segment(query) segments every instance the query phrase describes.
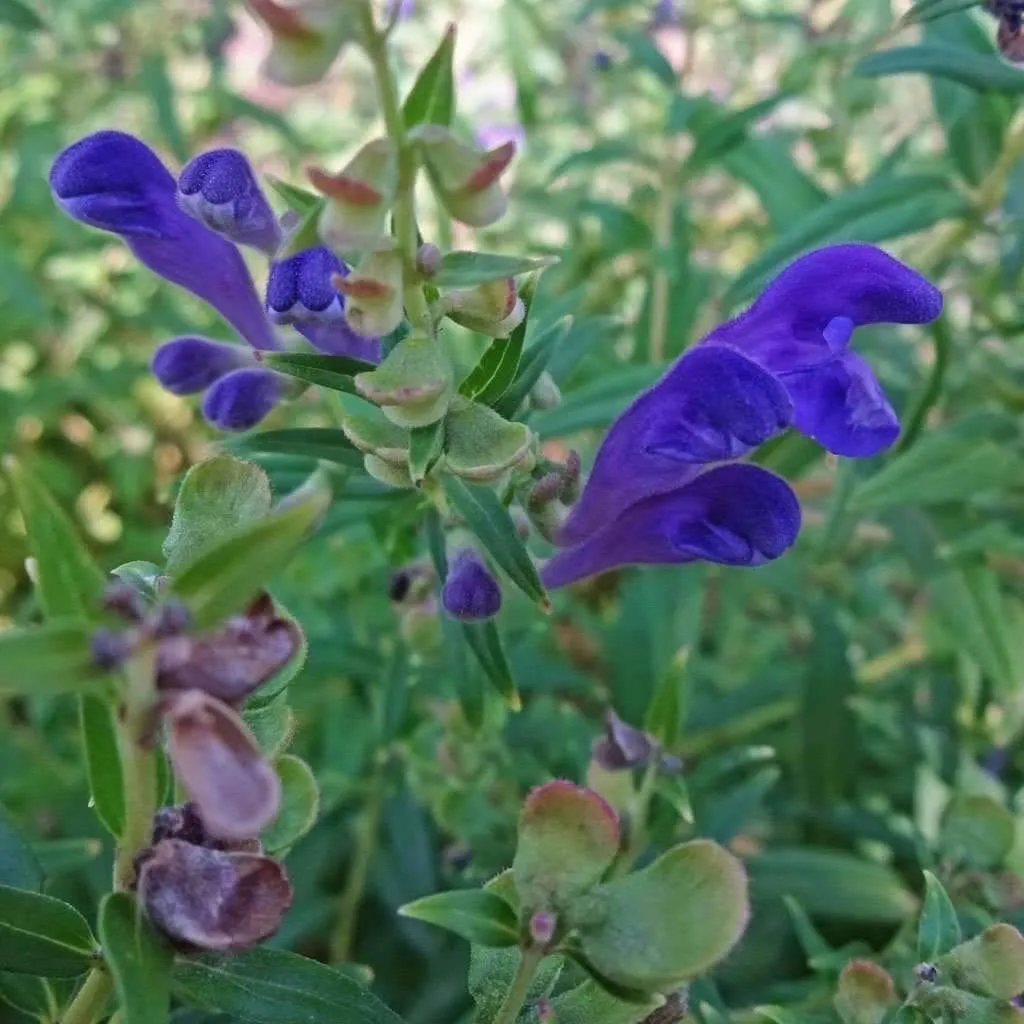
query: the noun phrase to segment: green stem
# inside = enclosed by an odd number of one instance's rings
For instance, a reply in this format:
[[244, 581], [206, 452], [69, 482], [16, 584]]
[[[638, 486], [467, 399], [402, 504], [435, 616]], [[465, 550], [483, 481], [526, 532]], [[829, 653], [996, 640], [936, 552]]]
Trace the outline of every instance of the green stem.
[[415, 184], [417, 169], [416, 158], [407, 136], [404, 120], [387, 52], [387, 31], [378, 31], [374, 23], [372, 12], [368, 4], [364, 8], [364, 41], [367, 55], [371, 63], [381, 109], [387, 132], [398, 152], [399, 164], [398, 192], [393, 209], [394, 234], [404, 265], [406, 284], [403, 290], [403, 300], [408, 318], [415, 326], [430, 327], [430, 312], [422, 288], [416, 281], [418, 273], [416, 262], [418, 242], [415, 208]]
[[616, 861], [612, 871], [612, 878], [627, 874], [643, 851], [647, 843], [647, 822], [651, 800], [656, 786], [659, 766], [657, 756], [652, 756], [647, 766], [640, 786], [631, 804], [628, 819], [628, 836], [626, 848]]
[[531, 947], [522, 951], [519, 963], [511, 984], [492, 1023], [493, 1024], [514, 1024], [526, 1001], [536, 970], [543, 956], [543, 951]]
[[122, 712], [117, 723], [117, 740], [121, 765], [125, 815], [124, 829], [117, 845], [114, 872], [114, 891], [124, 891], [130, 889], [135, 879], [134, 861], [137, 854], [149, 845], [157, 801], [157, 774], [155, 753], [148, 744], [146, 735], [154, 688], [154, 650], [142, 649], [126, 668], [127, 685]]
[[355, 838], [355, 845], [352, 863], [338, 907], [338, 917], [331, 943], [331, 962], [342, 963], [350, 959], [357, 915], [362, 901], [374, 852], [377, 844], [384, 793], [384, 769], [381, 761], [374, 770], [366, 802]]
[[668, 249], [671, 244], [675, 202], [674, 173], [674, 163], [671, 168], [665, 167], [661, 175], [659, 202], [655, 217], [653, 254], [654, 262], [650, 289], [649, 326], [649, 360], [655, 364], [660, 364], [664, 357], [668, 319], [668, 309], [670, 290], [670, 278]]
[[64, 1014], [59, 1018], [59, 1024], [94, 1024], [100, 1017], [113, 990], [113, 984], [110, 976], [102, 967], [95, 967], [91, 971]]

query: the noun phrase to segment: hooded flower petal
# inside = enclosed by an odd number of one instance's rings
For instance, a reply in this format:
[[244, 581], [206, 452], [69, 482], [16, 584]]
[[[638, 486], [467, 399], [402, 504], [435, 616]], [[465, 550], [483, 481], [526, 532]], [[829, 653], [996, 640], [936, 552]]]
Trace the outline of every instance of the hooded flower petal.
[[[805, 255], [784, 269], [745, 313], [713, 330], [701, 344], [737, 348], [779, 377], [788, 388], [795, 405], [795, 421], [802, 431], [805, 423], [821, 423], [823, 412], [803, 407], [806, 400], [817, 404], [824, 390], [845, 409], [864, 408], [863, 392], [873, 395], [869, 428], [855, 415], [848, 431], [840, 418], [830, 416], [830, 428], [813, 435], [835, 454], [871, 455], [890, 444], [896, 435], [891, 429], [894, 416], [865, 363], [844, 364], [846, 370], [836, 370], [832, 364], [846, 359], [847, 346], [856, 327], [872, 324], [922, 324], [938, 318], [942, 308], [942, 293], [921, 275], [873, 245], [851, 243], [826, 247]], [[892, 419], [882, 428], [878, 410], [883, 405]], [[806, 375], [819, 369], [829, 380], [813, 382]], [[848, 395], [843, 387], [855, 389]]]
[[258, 835], [277, 815], [281, 794], [280, 780], [242, 719], [227, 705], [198, 689], [172, 693], [166, 700], [165, 715], [169, 728], [168, 752], [176, 774], [197, 806], [202, 820], [211, 836], [227, 840], [247, 839]]
[[442, 603], [449, 616], [465, 621], [476, 621], [491, 618], [499, 613], [502, 601], [502, 592], [498, 582], [478, 553], [470, 547], [458, 552], [452, 560], [442, 592]]
[[780, 556], [795, 541], [800, 525], [800, 509], [796, 496], [785, 481], [754, 465], [734, 464], [711, 469], [679, 489], [649, 497], [629, 507], [605, 529], [572, 548], [557, 553], [542, 568], [541, 577], [546, 587], [557, 588], [625, 564], [675, 564], [701, 560], [736, 566], [757, 566]]
[[238, 346], [193, 336], [185, 336], [172, 339], [159, 347], [152, 357], [151, 368], [155, 377], [169, 391], [178, 395], [194, 394], [204, 390], [221, 377], [233, 370], [247, 365], [251, 358], [248, 351]]
[[281, 240], [281, 230], [274, 212], [267, 201], [245, 156], [237, 150], [224, 148], [205, 152], [194, 158], [183, 168], [178, 183], [178, 200], [183, 209], [212, 230], [239, 244], [249, 245], [269, 253], [275, 251]]
[[266, 417], [277, 403], [289, 394], [290, 386], [288, 378], [263, 367], [249, 367], [235, 370], [216, 380], [206, 393], [203, 403], [203, 414], [209, 422], [222, 430], [233, 431], [250, 429]]
[[78, 221], [120, 235], [135, 254], [150, 269], [209, 303], [257, 349], [274, 349], [278, 347], [238, 248], [188, 215], [178, 206], [176, 182], [154, 152], [139, 140], [119, 131], [102, 131], [79, 140], [59, 154], [50, 172], [50, 187], [64, 210]]
[[561, 545], [577, 544], [601, 530], [628, 507], [646, 497], [678, 488], [697, 474], [703, 464], [740, 457], [786, 427], [792, 415], [792, 404], [780, 382], [750, 359], [725, 347], [695, 347], [684, 354], [654, 386], [639, 396], [616, 420], [601, 444], [588, 482], [557, 538]]
[[255, 853], [224, 851], [191, 844], [182, 839], [168, 838], [158, 841], [144, 856], [139, 873], [138, 896], [150, 920], [177, 945], [186, 949], [239, 950], [255, 945], [275, 932], [292, 901], [293, 891], [283, 867], [271, 858]]
[[315, 247], [295, 254], [272, 264], [267, 286], [267, 308], [270, 319], [276, 323], [292, 325], [320, 351], [330, 354], [346, 355], [377, 364], [381, 357], [380, 339], [364, 337], [353, 331], [344, 318], [345, 299], [332, 283], [332, 276], [347, 277], [350, 269], [327, 247]]

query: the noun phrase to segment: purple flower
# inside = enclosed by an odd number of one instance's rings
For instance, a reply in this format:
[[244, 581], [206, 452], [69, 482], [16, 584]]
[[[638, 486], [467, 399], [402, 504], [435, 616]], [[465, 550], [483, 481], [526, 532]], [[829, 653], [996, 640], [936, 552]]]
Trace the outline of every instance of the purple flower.
[[179, 207], [176, 181], [154, 152], [138, 139], [119, 131], [101, 131], [81, 139], [59, 154], [50, 171], [50, 187], [63, 209], [78, 221], [121, 236], [138, 258], [154, 272], [211, 304], [255, 349], [277, 349], [277, 344], [238, 248], [194, 219]]
[[172, 339], [158, 347], [151, 361], [151, 371], [164, 388], [178, 396], [203, 392], [221, 377], [233, 370], [250, 364], [251, 358], [248, 351], [239, 346], [194, 336], [185, 336]]
[[373, 363], [381, 361], [380, 339], [363, 337], [352, 330], [344, 318], [344, 299], [332, 282], [332, 276], [348, 276], [349, 268], [327, 247], [315, 247], [300, 252], [272, 264], [268, 279], [266, 298], [268, 316], [275, 323], [292, 325], [312, 344], [322, 352], [349, 356]]
[[701, 560], [736, 566], [757, 566], [779, 557], [795, 542], [800, 526], [800, 508], [796, 496], [786, 482], [756, 465], [721, 465], [699, 475], [680, 488], [637, 501], [607, 526], [578, 544], [555, 554], [542, 568], [541, 577], [546, 587], [555, 588], [627, 564], [678, 564]]
[[500, 585], [478, 553], [471, 548], [463, 548], [452, 558], [447, 577], [442, 590], [442, 603], [449, 616], [465, 621], [476, 621], [491, 618], [498, 614], [502, 601]]
[[281, 242], [281, 229], [274, 213], [262, 192], [247, 159], [237, 150], [224, 148], [205, 152], [194, 158], [183, 168], [178, 183], [178, 200], [183, 209], [209, 228], [236, 243], [250, 245], [272, 255]]
[[744, 353], [782, 381], [794, 405], [793, 425], [835, 454], [856, 457], [873, 455], [891, 445], [900, 432], [897, 417], [868, 364], [848, 348], [855, 328], [871, 324], [924, 324], [939, 317], [943, 298], [938, 289], [915, 271], [872, 245], [851, 243], [826, 247], [805, 255], [784, 269], [746, 312], [713, 330], [701, 343], [706, 346], [727, 346]]
[[203, 412], [208, 421], [223, 430], [230, 431], [246, 430], [252, 428], [266, 416], [278, 402], [294, 393], [295, 385], [290, 378], [263, 367], [250, 367], [234, 370], [214, 382], [207, 390], [203, 403]]

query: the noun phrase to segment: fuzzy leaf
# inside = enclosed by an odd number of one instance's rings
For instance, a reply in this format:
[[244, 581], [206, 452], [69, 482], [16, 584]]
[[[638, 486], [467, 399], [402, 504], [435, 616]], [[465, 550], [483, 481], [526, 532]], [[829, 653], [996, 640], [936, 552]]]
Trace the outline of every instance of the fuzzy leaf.
[[984, 795], [955, 796], [943, 813], [939, 841], [939, 845], [944, 855], [958, 862], [985, 869], [997, 868], [1005, 861], [1015, 843], [1016, 823], [1010, 811], [992, 798]]
[[275, 762], [275, 768], [281, 781], [282, 793], [280, 809], [277, 817], [260, 835], [267, 854], [279, 854], [288, 849], [312, 828], [316, 821], [319, 809], [319, 789], [314, 775], [305, 761], [292, 755], [284, 755]]
[[935, 962], [941, 978], [950, 980], [957, 987], [979, 995], [1008, 1000], [1024, 991], [1024, 938], [1018, 930], [1009, 924], [995, 924], [974, 938], [957, 946]]

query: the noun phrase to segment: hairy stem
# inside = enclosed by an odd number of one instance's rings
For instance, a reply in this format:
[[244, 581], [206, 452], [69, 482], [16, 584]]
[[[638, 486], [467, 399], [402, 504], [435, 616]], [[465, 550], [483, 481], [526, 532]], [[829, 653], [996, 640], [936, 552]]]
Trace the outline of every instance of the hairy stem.
[[338, 916], [331, 944], [331, 960], [336, 963], [347, 962], [351, 956], [357, 915], [364, 895], [370, 866], [377, 844], [384, 793], [384, 766], [380, 762], [374, 770], [367, 798], [356, 833], [353, 859], [338, 908]]
[[94, 967], [65, 1012], [59, 1019], [59, 1024], [94, 1024], [100, 1017], [113, 990], [113, 984], [110, 975], [101, 967]]
[[526, 1001], [536, 970], [543, 956], [543, 951], [531, 947], [522, 951], [519, 963], [511, 984], [494, 1019], [492, 1024], [514, 1024], [518, 1017]]
[[409, 141], [387, 52], [387, 31], [377, 31], [370, 8], [367, 4], [364, 9], [364, 34], [366, 51], [372, 66], [379, 101], [387, 132], [398, 152], [399, 166], [398, 194], [393, 209], [393, 223], [395, 239], [404, 264], [406, 283], [403, 292], [403, 299], [407, 316], [415, 326], [429, 327], [430, 313], [422, 288], [416, 281], [417, 272], [416, 259], [418, 244], [414, 193], [417, 167], [416, 158]]

